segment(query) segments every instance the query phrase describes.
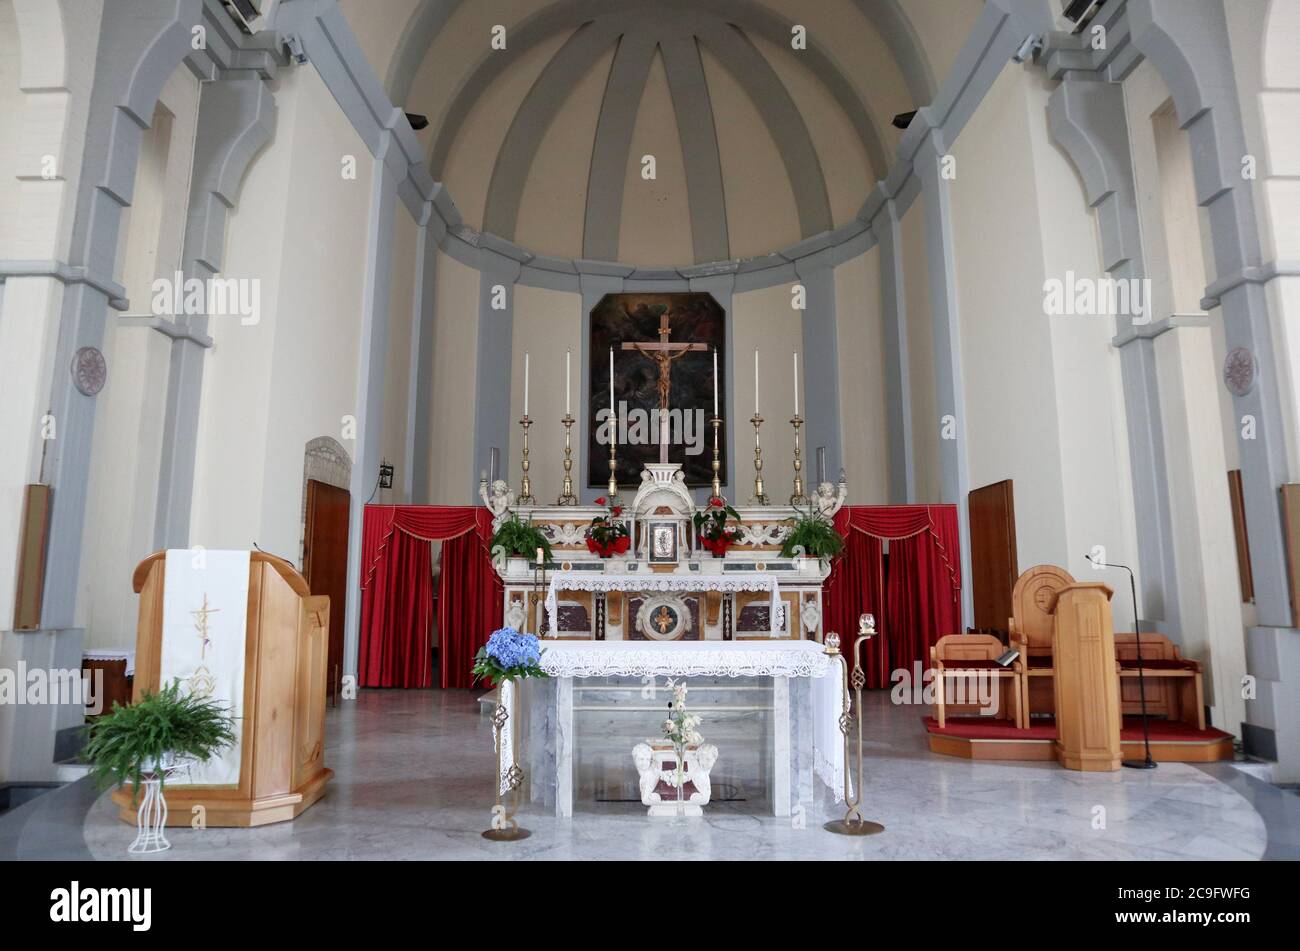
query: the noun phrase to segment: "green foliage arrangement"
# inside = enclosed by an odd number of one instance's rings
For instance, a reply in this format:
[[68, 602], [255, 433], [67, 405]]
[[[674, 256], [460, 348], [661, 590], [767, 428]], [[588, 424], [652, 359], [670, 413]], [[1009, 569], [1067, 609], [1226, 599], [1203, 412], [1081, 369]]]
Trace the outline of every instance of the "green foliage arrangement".
[[541, 530], [530, 522], [526, 522], [516, 513], [512, 513], [502, 523], [493, 537], [490, 548], [495, 553], [500, 549], [508, 556], [533, 558], [540, 547], [544, 552], [546, 561], [550, 562], [552, 554], [550, 544]]
[[786, 558], [802, 556], [826, 561], [838, 554], [844, 548], [844, 541], [830, 520], [811, 507], [805, 512], [801, 512], [800, 516], [783, 541], [781, 556]]
[[[101, 788], [130, 781], [138, 793], [144, 774], [153, 772], [158, 762], [168, 754], [205, 761], [235, 742], [234, 719], [221, 701], [182, 694], [177, 681], [127, 707], [114, 702], [111, 713], [101, 717], [88, 728], [89, 737], [81, 757], [92, 764], [91, 773]], [[165, 780], [160, 774], [160, 788]]]

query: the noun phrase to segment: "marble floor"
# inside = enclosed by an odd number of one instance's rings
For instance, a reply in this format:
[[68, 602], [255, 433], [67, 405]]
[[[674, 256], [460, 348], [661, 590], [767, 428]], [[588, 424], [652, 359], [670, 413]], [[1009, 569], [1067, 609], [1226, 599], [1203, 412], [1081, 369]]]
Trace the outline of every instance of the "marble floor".
[[[601, 859], [634, 858], [747, 859], [1245, 859], [1297, 856], [1300, 799], [1219, 763], [1212, 768], [1167, 763], [1150, 772], [1078, 773], [1047, 763], [978, 763], [929, 753], [917, 708], [892, 706], [884, 692], [867, 695], [868, 754], [865, 813], [888, 827], [885, 834], [859, 840], [831, 835], [820, 827], [825, 818], [839, 814], [824, 801], [790, 819], [748, 814], [744, 803], [707, 806], [705, 818], [679, 825], [647, 820], [639, 803], [581, 803], [573, 820], [559, 820], [528, 807], [520, 816], [533, 837], [514, 843], [488, 843], [478, 833], [488, 825], [493, 757], [490, 727], [471, 691], [364, 691], [359, 700], [328, 712], [327, 762], [337, 774], [325, 798], [294, 822], [257, 829], [168, 830], [173, 849], [143, 861], [226, 859]], [[118, 821], [110, 801], [83, 791], [86, 810], [80, 836], [89, 857], [123, 859], [134, 829]], [[64, 829], [60, 849], [80, 852], [73, 829]], [[22, 857], [42, 857], [28, 834]], [[1253, 802], [1266, 802], [1269, 824]]]

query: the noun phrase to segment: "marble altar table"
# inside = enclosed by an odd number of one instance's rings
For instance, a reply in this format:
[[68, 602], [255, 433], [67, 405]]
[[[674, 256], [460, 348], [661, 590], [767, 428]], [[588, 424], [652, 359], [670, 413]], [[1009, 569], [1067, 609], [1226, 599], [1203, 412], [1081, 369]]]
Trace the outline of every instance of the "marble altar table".
[[[789, 816], [795, 806], [812, 801], [816, 781], [824, 783], [839, 801], [844, 789], [843, 745], [838, 723], [844, 696], [839, 664], [813, 641], [676, 641], [598, 642], [545, 640], [541, 664], [550, 677], [530, 680], [503, 692], [502, 700], [510, 711], [510, 727], [521, 731], [519, 748], [535, 803], [553, 804], [557, 817], [572, 817], [578, 768], [597, 754], [584, 755], [583, 747], [604, 744], [608, 769], [637, 779], [630, 753], [633, 745], [657, 734], [670, 695], [664, 688], [667, 678], [684, 679], [691, 688], [688, 709], [703, 716], [702, 734], [719, 748], [719, 770], [749, 759], [752, 773], [760, 773], [775, 816]], [[579, 716], [595, 725], [581, 730]]]

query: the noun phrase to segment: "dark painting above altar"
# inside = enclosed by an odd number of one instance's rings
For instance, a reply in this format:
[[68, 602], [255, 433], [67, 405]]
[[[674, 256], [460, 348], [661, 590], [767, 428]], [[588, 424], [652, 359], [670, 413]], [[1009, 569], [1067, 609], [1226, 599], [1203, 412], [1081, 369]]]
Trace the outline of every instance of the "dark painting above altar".
[[[588, 426], [588, 487], [604, 487], [609, 481], [610, 354], [612, 347], [614, 399], [618, 415], [617, 477], [621, 486], [639, 485], [644, 464], [661, 461], [661, 444], [667, 445], [667, 461], [681, 464], [689, 487], [709, 486], [712, 480], [712, 418], [714, 411], [716, 364], [718, 411], [725, 418], [725, 312], [712, 296], [706, 293], [627, 293], [605, 295], [591, 312]], [[728, 482], [725, 437], [721, 441], [721, 482]]]

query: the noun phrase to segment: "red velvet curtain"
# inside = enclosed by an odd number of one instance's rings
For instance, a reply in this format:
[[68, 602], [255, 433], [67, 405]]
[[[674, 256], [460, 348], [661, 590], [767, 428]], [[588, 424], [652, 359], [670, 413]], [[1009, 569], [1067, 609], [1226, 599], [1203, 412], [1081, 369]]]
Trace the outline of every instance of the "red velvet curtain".
[[441, 686], [463, 688], [474, 687], [471, 671], [474, 656], [493, 631], [503, 625], [503, 586], [485, 547], [476, 535], [470, 533], [445, 541], [442, 547], [442, 570], [439, 589], [438, 624], [440, 634]]
[[[883, 617], [885, 604], [885, 583], [882, 541], [863, 532], [851, 531], [846, 538], [845, 549], [834, 563], [824, 589], [824, 630], [840, 632], [846, 658], [851, 666], [855, 664], [852, 646], [857, 633], [860, 615], [865, 612], [874, 614], [879, 620]], [[886, 638], [877, 636], [863, 645], [862, 657], [869, 688], [889, 687], [890, 662]]]
[[378, 566], [371, 585], [362, 591], [362, 632], [359, 671], [360, 684], [365, 687], [425, 688], [432, 685], [431, 626], [433, 614], [432, 544], [398, 530], [388, 541], [385, 556]]
[[[902, 668], [910, 670], [916, 660], [927, 666], [929, 649], [941, 636], [961, 632], [960, 574], [956, 507], [949, 505], [922, 505], [918, 506], [855, 506], [842, 508], [835, 518], [836, 529], [846, 538], [845, 549], [836, 559], [826, 586], [826, 629], [840, 632], [844, 650], [850, 650], [858, 628], [858, 616], [865, 611], [874, 614], [879, 635], [863, 647], [868, 687], [889, 687], [891, 670]], [[889, 540], [888, 572], [886, 577], [882, 540]]]
[[468, 687], [473, 655], [502, 620], [502, 586], [491, 564], [487, 548], [492, 533], [490, 513], [479, 507], [431, 506], [371, 506], [364, 511], [360, 588], [362, 597], [359, 679], [362, 687], [431, 687], [430, 635], [433, 616], [432, 541], [443, 542], [438, 618], [442, 686]]

